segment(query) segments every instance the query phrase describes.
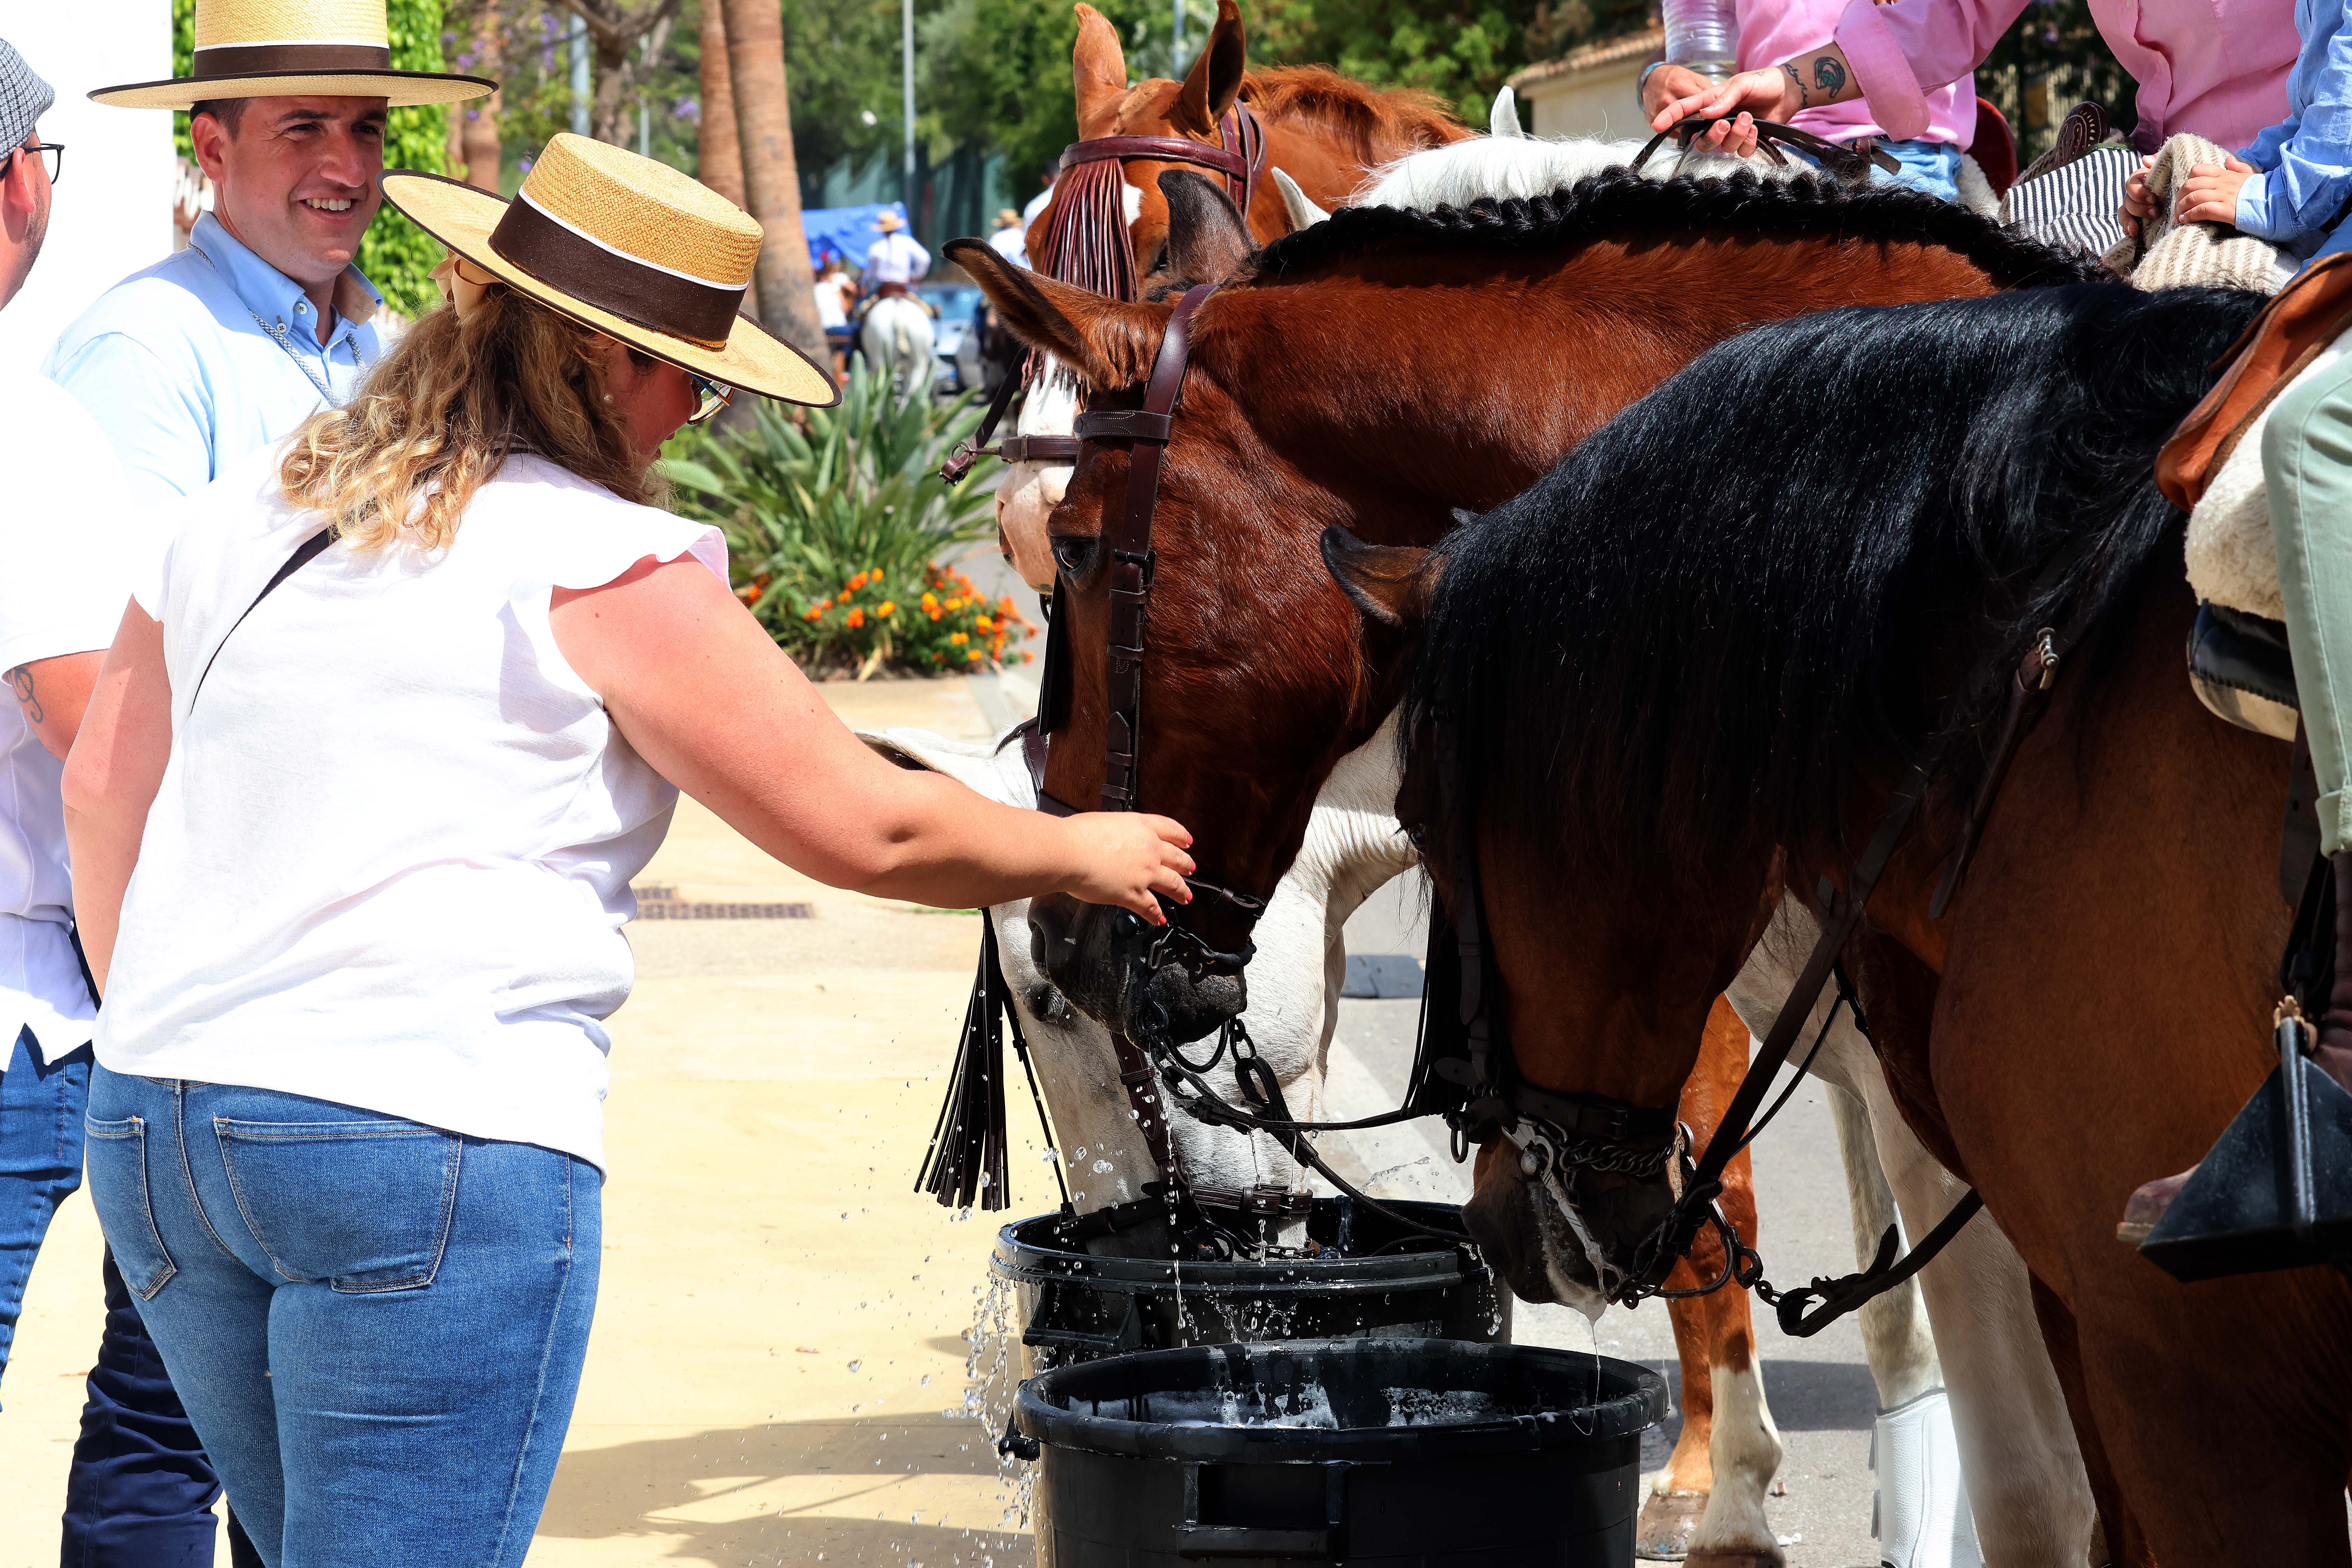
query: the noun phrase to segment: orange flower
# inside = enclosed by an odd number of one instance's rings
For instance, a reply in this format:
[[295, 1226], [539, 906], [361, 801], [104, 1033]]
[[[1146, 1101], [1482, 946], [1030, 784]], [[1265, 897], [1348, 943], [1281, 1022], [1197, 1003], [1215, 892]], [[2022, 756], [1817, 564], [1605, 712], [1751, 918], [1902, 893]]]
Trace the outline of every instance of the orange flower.
[[878, 606], [877, 615], [882, 617], [888, 617], [894, 615], [897, 607], [894, 601], [886, 600]]
[[971, 648], [967, 654], [968, 660], [978, 661], [983, 659], [983, 652], [978, 648]]
[[950, 612], [956, 612], [963, 607], [963, 600], [959, 597], [951, 597], [944, 602], [943, 608]]
[[936, 623], [941, 619], [941, 612], [937, 608], [932, 608], [928, 611], [929, 620]]
[[952, 646], [962, 646], [969, 641], [967, 635], [961, 632], [951, 633], [949, 641]]
[[985, 616], [977, 616], [974, 623], [974, 630], [982, 633], [988, 633], [994, 629], [995, 624], [991, 618]]
[[1015, 602], [1009, 595], [1002, 598], [1000, 602], [1000, 608], [1009, 616], [1014, 615], [1016, 611]]
[[862, 608], [853, 607], [848, 614], [845, 622], [847, 627], [854, 630], [862, 626], [865, 621], [865, 612]]
[[822, 606], [813, 606], [803, 612], [803, 618], [806, 621], [814, 623], [821, 618], [823, 612]]
[[851, 577], [844, 593], [853, 593], [863, 587], [866, 581], [866, 576], [863, 573]]

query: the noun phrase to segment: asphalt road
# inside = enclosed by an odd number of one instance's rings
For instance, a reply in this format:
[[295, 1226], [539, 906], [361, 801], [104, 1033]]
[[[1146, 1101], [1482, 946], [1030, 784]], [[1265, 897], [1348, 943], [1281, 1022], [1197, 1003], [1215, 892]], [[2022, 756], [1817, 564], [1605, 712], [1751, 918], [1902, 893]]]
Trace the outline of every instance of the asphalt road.
[[[1787, 1448], [1779, 1480], [1786, 1491], [1767, 1508], [1790, 1568], [1875, 1568], [1879, 1559], [1871, 1524], [1875, 1484], [1868, 1462], [1877, 1402], [1855, 1323], [1847, 1318], [1810, 1340], [1787, 1338], [1759, 1303], [1755, 1321], [1769, 1401]], [[1801, 1088], [1754, 1146], [1761, 1250], [1769, 1278], [1785, 1282], [1850, 1272], [1855, 1268], [1842, 1166], [1824, 1091], [1810, 1083]], [[1343, 999], [1332, 1052], [1331, 1114], [1345, 1119], [1397, 1104], [1412, 1059], [1417, 1001]], [[1663, 1304], [1652, 1302], [1633, 1311], [1612, 1308], [1590, 1329], [1580, 1315], [1558, 1308], [1519, 1308], [1515, 1339], [1585, 1349], [1644, 1363], [1668, 1377], [1675, 1411], [1645, 1445], [1644, 1469], [1661, 1466], [1679, 1428], [1680, 1382], [1670, 1322]], [[1381, 1191], [1461, 1201], [1468, 1167], [1454, 1167], [1444, 1145], [1444, 1128], [1428, 1124], [1357, 1135], [1336, 1166], [1348, 1175], [1378, 1177]], [[1350, 954], [1421, 954], [1426, 943], [1416, 877], [1390, 883], [1348, 923]]]

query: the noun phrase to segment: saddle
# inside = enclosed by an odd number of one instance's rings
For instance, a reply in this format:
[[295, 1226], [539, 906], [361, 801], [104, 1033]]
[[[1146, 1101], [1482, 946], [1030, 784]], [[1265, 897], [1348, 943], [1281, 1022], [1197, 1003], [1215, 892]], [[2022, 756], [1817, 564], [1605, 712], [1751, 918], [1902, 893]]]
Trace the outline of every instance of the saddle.
[[2293, 384], [2352, 353], [2352, 255], [2338, 255], [2310, 266], [2265, 306], [2230, 351], [2228, 369], [2174, 432], [2156, 461], [2156, 479], [2165, 496], [2190, 514], [2185, 546], [2187, 574], [2201, 605], [2189, 651], [2192, 684], [2208, 709], [2232, 723], [2291, 742], [2299, 718], [2261, 458], [2263, 430], [2278, 397]]

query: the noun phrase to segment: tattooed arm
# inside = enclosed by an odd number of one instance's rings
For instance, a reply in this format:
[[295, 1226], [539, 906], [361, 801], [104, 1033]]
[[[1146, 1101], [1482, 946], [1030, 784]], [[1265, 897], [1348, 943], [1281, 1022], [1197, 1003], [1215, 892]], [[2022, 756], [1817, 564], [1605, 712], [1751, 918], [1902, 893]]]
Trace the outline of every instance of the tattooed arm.
[[[1862, 95], [1843, 49], [1833, 43], [1802, 52], [1779, 67], [1738, 73], [1720, 85], [1669, 100], [1652, 117], [1652, 130], [1663, 132], [1687, 116], [1723, 120], [1744, 114], [1785, 124], [1803, 110], [1844, 101]], [[1753, 131], [1720, 124], [1709, 132], [1705, 144], [1737, 153], [1753, 150]]]
[[29, 728], [54, 756], [62, 761], [67, 757], [82, 720], [106, 653], [102, 649], [50, 658], [11, 668], [0, 674]]

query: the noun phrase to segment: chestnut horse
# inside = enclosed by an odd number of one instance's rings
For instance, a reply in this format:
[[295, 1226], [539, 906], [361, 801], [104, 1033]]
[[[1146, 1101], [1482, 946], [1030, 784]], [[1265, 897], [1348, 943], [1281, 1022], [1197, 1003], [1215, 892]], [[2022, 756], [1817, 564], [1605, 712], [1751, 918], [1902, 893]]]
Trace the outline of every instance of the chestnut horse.
[[[1194, 317], [1194, 368], [1163, 476], [1146, 712], [1187, 715], [1182, 726], [1145, 725], [1146, 788], [1185, 792], [1227, 879], [1273, 876], [1290, 855], [1296, 805], [1387, 710], [1393, 691], [1369, 673], [1375, 643], [1323, 576], [1315, 533], [1335, 521], [1397, 542], [1434, 540], [1456, 506], [1487, 504], [1526, 484], [1572, 442], [1706, 344], [1757, 320], [1850, 300], [1968, 293], [2070, 273], [2066, 265], [1955, 210], [1901, 191], [1842, 192], [1812, 183], [1658, 185], [1619, 174], [1586, 183], [1572, 195], [1468, 215], [1348, 214], [1245, 266], [1248, 234], [1171, 233], [1183, 277], [1239, 277]], [[1074, 629], [1073, 725], [1056, 747], [1057, 792], [1098, 788], [1103, 587], [1092, 542], [1124, 489], [1124, 452], [1097, 447], [1081, 459], [1077, 489], [1054, 521]], [[1167, 306], [1121, 306], [1019, 276], [975, 254], [967, 263], [1016, 332], [1082, 366], [1098, 389], [1130, 389], [1152, 360]], [[1679, 1339], [1688, 1352], [1690, 1320], [1707, 1310], [1738, 1312], [1736, 1329], [1710, 1332], [1721, 1361], [1749, 1348], [1746, 1302], [1682, 1308]], [[1696, 1489], [1697, 1465], [1679, 1453], [1662, 1490]], [[1574, 374], [1528, 345], [1577, 344]], [[1091, 1005], [1117, 1019], [1121, 1000], [1096, 983]]]
[[[1891, 1087], [1925, 1142], [1980, 1193], [2035, 1277], [2120, 1561], [2344, 1564], [2352, 1423], [2352, 1283], [2319, 1268], [2180, 1286], [2113, 1237], [2134, 1185], [2200, 1155], [2265, 1077], [2277, 958], [2290, 920], [2275, 881], [2288, 752], [2210, 717], [2185, 685], [2179, 653], [2196, 606], [2179, 572], [2180, 517], [2154, 486], [2151, 459], [2261, 300], [2255, 295], [2105, 285], [1826, 315], [1760, 329], [1705, 356], [1570, 453], [1538, 487], [1454, 535], [1423, 570], [1390, 552], [1339, 552], [1373, 618], [1426, 626], [1407, 689], [1408, 795], [1431, 804], [1425, 843], [1443, 894], [1473, 851], [1517, 1064], [1545, 1088], [1672, 1105], [1714, 1002], [1781, 894], [1842, 877], [1917, 767], [1933, 784], [1848, 952]], [[1472, 1215], [1500, 1265], [1594, 1274], [1623, 1267], [1667, 1195], [1662, 1184], [1577, 1183], [1573, 1227], [1489, 1151]], [[1987, 769], [2021, 658], [2054, 626], [2065, 652], [2048, 710], [2015, 752], [1949, 913], [1931, 916], [1932, 895]], [[1453, 740], [1442, 763], [1431, 744], [1437, 714]]]
[[[1344, 202], [1371, 170], [1413, 152], [1465, 139], [1472, 132], [1426, 92], [1374, 89], [1318, 66], [1247, 70], [1244, 26], [1234, 0], [1220, 0], [1217, 21], [1182, 82], [1151, 78], [1130, 86], [1117, 28], [1088, 4], [1075, 6], [1080, 25], [1072, 57], [1076, 131], [1082, 142], [1114, 137], [1163, 137], [1222, 145], [1220, 121], [1237, 102], [1249, 108], [1264, 129], [1266, 177], [1257, 183], [1245, 221], [1260, 241], [1280, 237], [1294, 226], [1271, 172], [1281, 170], [1317, 205], [1327, 207]], [[1050, 587], [1054, 568], [1045, 546], [1045, 515], [1058, 502], [1071, 470], [1068, 462], [1013, 462], [997, 493], [1001, 546], [1020, 574], [1040, 591]], [[1135, 273], [1149, 274], [1168, 230], [1168, 209], [1157, 182], [1160, 173], [1187, 165], [1147, 158], [1123, 162], [1125, 219]], [[1069, 436], [1076, 391], [1065, 378], [1048, 375], [1034, 383], [1014, 428], [1021, 437]], [[1066, 181], [1030, 227], [1026, 249], [1041, 262], [1055, 254], [1054, 237], [1071, 184]], [[1066, 268], [1047, 273], [1066, 279], [1077, 275]]]

